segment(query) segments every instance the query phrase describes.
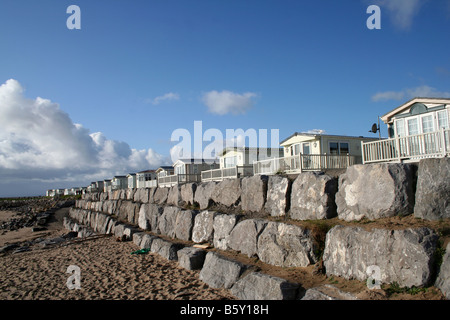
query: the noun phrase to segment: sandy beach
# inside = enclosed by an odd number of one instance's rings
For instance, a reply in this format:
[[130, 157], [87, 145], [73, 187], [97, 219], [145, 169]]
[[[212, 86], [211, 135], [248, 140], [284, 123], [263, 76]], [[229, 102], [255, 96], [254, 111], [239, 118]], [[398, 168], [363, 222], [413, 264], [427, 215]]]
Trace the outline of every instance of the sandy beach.
[[[73, 240], [67, 241], [63, 244], [43, 246], [38, 244], [32, 245], [30, 251], [14, 253], [4, 253], [0, 255], [0, 300], [20, 300], [24, 299], [39, 300], [68, 300], [72, 299], [93, 300], [103, 299], [110, 300], [142, 300], [146, 299], [157, 300], [210, 300], [233, 299], [228, 290], [219, 290], [211, 288], [199, 279], [199, 272], [189, 271], [178, 266], [177, 262], [169, 261], [153, 253], [143, 254], [130, 254], [139, 248], [132, 242], [119, 242], [112, 237], [98, 237], [100, 238], [79, 242]], [[23, 228], [17, 231], [8, 231], [0, 236], [0, 247], [8, 243], [58, 237], [67, 233], [58, 219], [48, 225], [47, 231], [32, 233], [30, 228]], [[80, 289], [69, 289], [66, 283], [71, 274], [67, 273], [67, 268], [72, 265], [78, 266], [80, 270]], [[5, 219], [15, 213], [2, 212], [1, 216]]]

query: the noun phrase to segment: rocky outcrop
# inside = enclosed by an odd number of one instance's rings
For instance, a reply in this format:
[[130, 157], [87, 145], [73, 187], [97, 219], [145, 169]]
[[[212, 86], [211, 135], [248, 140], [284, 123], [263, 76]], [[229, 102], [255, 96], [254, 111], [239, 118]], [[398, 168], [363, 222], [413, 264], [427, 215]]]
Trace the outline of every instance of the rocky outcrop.
[[308, 220], [327, 219], [336, 216], [336, 212], [335, 195], [337, 191], [338, 183], [337, 179], [328, 175], [318, 173], [306, 172], [298, 175], [294, 182], [293, 181], [291, 196], [290, 218], [297, 220]]
[[274, 222], [268, 222], [263, 231], [258, 238], [257, 250], [257, 254], [260, 260], [266, 263], [277, 266], [286, 267], [304, 267], [316, 263], [318, 259], [315, 254], [315, 245], [310, 230], [298, 226]]
[[277, 175], [273, 175], [268, 177], [267, 196], [267, 200], [265, 204], [265, 210], [270, 216], [274, 216], [276, 217], [281, 216], [285, 216], [288, 204], [289, 197], [289, 193], [291, 188], [291, 184], [288, 178]]
[[450, 158], [435, 159], [425, 159], [420, 161], [418, 172], [416, 198], [414, 210], [414, 215], [416, 217], [428, 220], [437, 220], [446, 218], [450, 218]]
[[435, 251], [438, 237], [433, 230], [426, 228], [399, 230], [374, 229], [370, 232], [358, 227], [335, 226], [327, 233], [323, 260], [327, 275], [334, 275], [341, 276], [347, 279], [356, 279], [364, 282], [370, 275], [368, 271], [370, 266], [376, 266], [380, 272], [380, 283], [386, 283], [396, 282], [401, 286], [407, 287], [416, 286], [426, 286], [431, 279]]
[[355, 165], [348, 168], [344, 174], [340, 176], [338, 191], [336, 195], [337, 212], [339, 218], [347, 221], [354, 220], [360, 220], [364, 217], [371, 220], [399, 215], [401, 216], [413, 213], [414, 199], [414, 169], [413, 165], [396, 163], [394, 164], [377, 164]]

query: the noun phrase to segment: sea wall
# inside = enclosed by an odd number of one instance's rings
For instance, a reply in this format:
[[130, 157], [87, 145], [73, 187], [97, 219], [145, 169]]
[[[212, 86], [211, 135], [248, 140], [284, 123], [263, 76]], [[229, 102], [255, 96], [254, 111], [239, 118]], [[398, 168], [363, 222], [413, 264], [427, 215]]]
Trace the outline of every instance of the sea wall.
[[[380, 282], [421, 287], [436, 284], [449, 299], [448, 251], [440, 267], [436, 263], [436, 256], [440, 243], [439, 233], [428, 227], [402, 229], [378, 228], [366, 229], [359, 226], [357, 221], [374, 221], [385, 218], [412, 215], [425, 221], [447, 220], [449, 216], [449, 193], [448, 166], [450, 158], [422, 160], [418, 167], [411, 164], [383, 164], [357, 165], [350, 167], [339, 177], [314, 173], [302, 173], [294, 180], [281, 176], [256, 176], [219, 182], [191, 183], [169, 188], [132, 189], [111, 192], [86, 194], [70, 211], [70, 219], [66, 219], [65, 224], [68, 229], [78, 231], [87, 226], [96, 232], [131, 239], [141, 248], [147, 248], [171, 260], [176, 260], [186, 269], [199, 269], [201, 279], [211, 286], [227, 288], [240, 299], [293, 299], [305, 296], [301, 285], [255, 271], [251, 267], [228, 258], [223, 254], [230, 250], [250, 257], [254, 257], [267, 264], [282, 267], [306, 267], [323, 261], [326, 274], [364, 281], [372, 275], [368, 273], [369, 267], [376, 266], [381, 270]], [[328, 230], [322, 244], [313, 230], [299, 222], [323, 221], [334, 218], [337, 225]], [[206, 242], [214, 251], [192, 247]], [[437, 190], [438, 196], [430, 196], [430, 190]], [[415, 208], [420, 208], [417, 214]]]

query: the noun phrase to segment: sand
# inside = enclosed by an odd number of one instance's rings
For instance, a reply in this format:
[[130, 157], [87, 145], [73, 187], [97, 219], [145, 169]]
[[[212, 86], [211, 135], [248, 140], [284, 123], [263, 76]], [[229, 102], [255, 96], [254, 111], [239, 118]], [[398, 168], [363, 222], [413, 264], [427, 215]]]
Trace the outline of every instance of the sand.
[[[153, 253], [142, 255], [130, 255], [139, 248], [133, 242], [119, 242], [111, 236], [103, 236], [98, 238], [81, 242], [68, 241], [63, 245], [55, 245], [44, 248], [38, 245], [33, 245], [31, 251], [3, 254], [0, 258], [0, 300], [30, 299], [35, 300], [67, 300], [71, 299], [94, 300], [102, 299], [113, 300], [142, 300], [146, 299], [159, 300], [211, 300], [234, 299], [228, 290], [220, 290], [211, 288], [199, 279], [199, 272], [186, 270], [178, 266], [177, 262], [167, 260]], [[66, 233], [58, 221], [49, 225], [49, 230], [36, 233], [32, 233], [30, 228], [24, 228], [19, 231], [10, 231], [0, 236], [0, 246], [9, 243], [39, 238], [53, 238]], [[80, 289], [69, 289], [66, 283], [71, 274], [67, 273], [67, 268], [72, 265], [78, 266], [80, 270]], [[1, 213], [4, 218], [6, 213]]]

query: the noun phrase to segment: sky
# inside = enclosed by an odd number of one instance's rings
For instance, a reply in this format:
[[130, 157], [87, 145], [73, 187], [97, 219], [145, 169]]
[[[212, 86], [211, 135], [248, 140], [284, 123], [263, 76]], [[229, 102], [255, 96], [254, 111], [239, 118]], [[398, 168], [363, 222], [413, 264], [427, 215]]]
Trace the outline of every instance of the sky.
[[[91, 182], [172, 164], [181, 142], [206, 140], [201, 147], [208, 145], [205, 132], [217, 133], [211, 141], [220, 142], [231, 140], [245, 142], [245, 136], [227, 137], [226, 130], [268, 132], [268, 142], [257, 141], [270, 147], [271, 132], [277, 132], [280, 141], [297, 132], [324, 132], [328, 134], [375, 137], [379, 135], [367, 132], [380, 116], [415, 97], [450, 97], [450, 0], [135, 0], [131, 1], [79, 0], [1, 0], [0, 9], [0, 197], [43, 195], [47, 189], [86, 186]], [[374, 11], [366, 11], [371, 4], [380, 7], [379, 19], [375, 20]], [[368, 29], [368, 20], [380, 22], [380, 29]], [[387, 136], [386, 126], [381, 124], [381, 135]], [[75, 4], [80, 11], [67, 10]]]

